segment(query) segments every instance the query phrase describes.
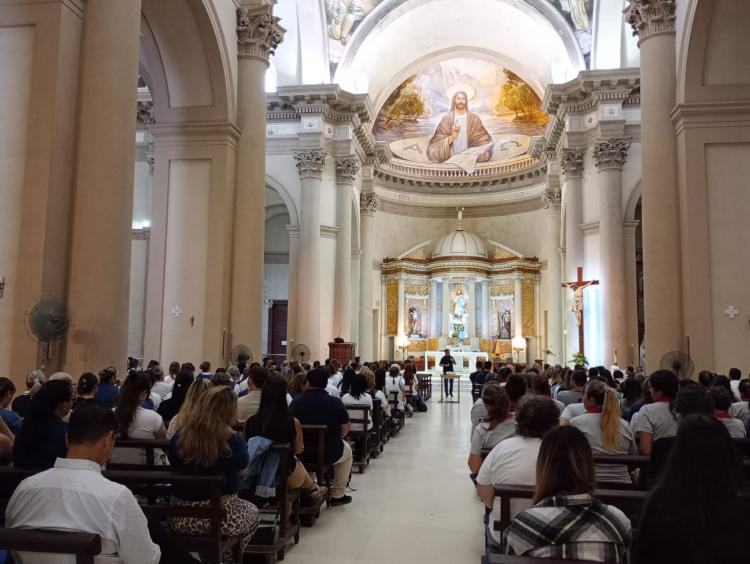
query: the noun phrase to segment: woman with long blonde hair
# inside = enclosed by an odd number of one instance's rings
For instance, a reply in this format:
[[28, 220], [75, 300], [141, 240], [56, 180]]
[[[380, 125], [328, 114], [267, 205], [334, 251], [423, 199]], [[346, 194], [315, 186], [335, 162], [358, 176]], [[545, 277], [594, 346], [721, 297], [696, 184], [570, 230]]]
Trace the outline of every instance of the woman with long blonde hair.
[[212, 386], [210, 380], [199, 380], [193, 382], [188, 389], [185, 399], [178, 413], [172, 419], [167, 430], [167, 439], [171, 439], [184, 422], [192, 419], [200, 401]]
[[[227, 386], [213, 386], [204, 393], [189, 417], [183, 420], [180, 427], [170, 441], [169, 450], [169, 460], [175, 470], [182, 473], [203, 475], [210, 474], [220, 474], [225, 478], [222, 487], [222, 504], [226, 514], [222, 522], [222, 535], [242, 537], [243, 552], [259, 523], [259, 511], [255, 505], [238, 497], [240, 471], [249, 465], [249, 457], [244, 440], [232, 428], [236, 418], [237, 398], [234, 392]], [[200, 487], [172, 486], [171, 505], [182, 507], [205, 507], [209, 505], [209, 491]], [[207, 534], [210, 529], [210, 520], [190, 517], [182, 517], [169, 520], [169, 526], [179, 534]], [[222, 562], [233, 562], [233, 554], [229, 551], [223, 555]]]
[[[582, 431], [588, 440], [594, 455], [601, 454], [636, 454], [637, 450], [633, 435], [628, 424], [621, 416], [621, 410], [616, 391], [599, 380], [591, 379], [584, 389], [582, 401], [586, 409], [585, 413], [573, 418], [570, 423]], [[617, 482], [630, 483], [631, 479], [627, 466], [621, 465], [596, 465], [596, 479], [600, 482]]]

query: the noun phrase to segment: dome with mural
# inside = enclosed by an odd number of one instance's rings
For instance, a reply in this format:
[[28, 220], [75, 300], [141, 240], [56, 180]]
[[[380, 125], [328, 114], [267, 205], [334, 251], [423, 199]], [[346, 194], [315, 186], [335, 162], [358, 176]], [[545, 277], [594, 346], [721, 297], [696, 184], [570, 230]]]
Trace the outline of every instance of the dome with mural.
[[433, 249], [433, 259], [459, 257], [468, 257], [485, 259], [489, 259], [487, 247], [482, 238], [471, 232], [464, 230], [461, 219], [459, 219], [456, 229], [452, 232], [442, 237], [438, 242]]

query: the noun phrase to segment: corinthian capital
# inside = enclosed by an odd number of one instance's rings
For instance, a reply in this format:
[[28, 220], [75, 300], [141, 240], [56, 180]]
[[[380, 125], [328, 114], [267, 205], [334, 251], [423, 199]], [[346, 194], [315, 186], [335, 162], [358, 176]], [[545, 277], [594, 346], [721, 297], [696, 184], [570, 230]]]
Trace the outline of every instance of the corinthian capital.
[[379, 204], [377, 195], [373, 192], [362, 192], [360, 195], [360, 212], [363, 214], [373, 215], [377, 209]]
[[558, 191], [546, 190], [542, 195], [542, 200], [544, 209], [549, 212], [560, 212], [561, 208], [561, 193]]
[[675, 0], [629, 0], [629, 4], [624, 11], [626, 22], [632, 26], [634, 35], [639, 37], [639, 44], [650, 37], [661, 34], [675, 33]]
[[594, 153], [593, 153], [595, 164], [600, 171], [609, 169], [622, 170], [623, 166], [627, 159], [627, 153], [631, 143], [631, 139], [619, 138], [609, 138], [595, 141], [594, 146]]
[[336, 182], [339, 184], [353, 184], [360, 169], [360, 160], [355, 156], [347, 156], [345, 157], [340, 157], [336, 158]]
[[563, 149], [561, 156], [561, 165], [564, 173], [567, 178], [581, 178], [584, 170], [584, 157], [585, 151], [581, 148], [577, 148], [575, 149]]
[[300, 179], [311, 178], [321, 179], [323, 171], [325, 167], [326, 153], [323, 149], [296, 151], [293, 156], [296, 161], [296, 165]]
[[257, 8], [237, 7], [237, 29], [238, 51], [239, 58], [246, 57], [258, 59], [268, 65], [270, 56], [274, 53], [277, 46], [282, 40], [286, 30], [278, 24], [280, 18], [272, 15], [272, 6], [263, 6]]

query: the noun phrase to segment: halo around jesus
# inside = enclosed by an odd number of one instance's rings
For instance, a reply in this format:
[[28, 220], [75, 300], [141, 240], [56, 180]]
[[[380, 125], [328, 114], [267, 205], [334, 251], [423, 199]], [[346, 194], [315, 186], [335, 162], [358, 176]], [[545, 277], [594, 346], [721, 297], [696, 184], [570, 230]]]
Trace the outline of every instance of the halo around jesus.
[[446, 89], [446, 93], [448, 100], [452, 100], [454, 96], [457, 92], [464, 92], [467, 96], [468, 101], [473, 100], [476, 96], [477, 92], [475, 87], [470, 84], [466, 83], [457, 83], [453, 84]]

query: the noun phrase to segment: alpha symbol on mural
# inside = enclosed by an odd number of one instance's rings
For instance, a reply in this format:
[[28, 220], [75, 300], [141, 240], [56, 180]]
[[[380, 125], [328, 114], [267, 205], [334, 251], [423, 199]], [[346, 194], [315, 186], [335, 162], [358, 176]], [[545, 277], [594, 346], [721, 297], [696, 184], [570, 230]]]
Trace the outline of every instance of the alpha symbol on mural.
[[422, 154], [422, 150], [419, 144], [415, 143], [414, 144], [404, 147], [403, 151], [415, 151], [420, 154]]
[[724, 312], [730, 319], [734, 319], [739, 315], [739, 311], [734, 305], [730, 305], [727, 309], [724, 310]]

